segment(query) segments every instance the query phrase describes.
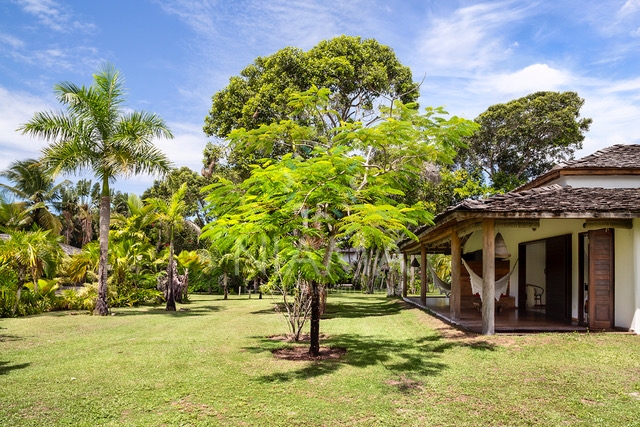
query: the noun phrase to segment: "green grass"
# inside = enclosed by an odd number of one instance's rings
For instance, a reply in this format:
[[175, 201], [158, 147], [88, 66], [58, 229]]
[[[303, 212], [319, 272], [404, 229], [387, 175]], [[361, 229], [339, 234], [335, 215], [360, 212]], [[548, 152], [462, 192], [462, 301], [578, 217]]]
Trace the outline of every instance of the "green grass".
[[347, 352], [340, 361], [290, 361], [274, 358], [271, 350], [292, 345], [267, 338], [286, 331], [284, 321], [271, 310], [272, 300], [232, 296], [227, 302], [216, 296], [194, 296], [186, 311], [169, 314], [160, 308], [114, 309], [116, 316], [100, 317], [63, 312], [18, 319], [0, 319], [0, 426], [204, 426], [209, 425], [310, 426], [356, 426], [603, 425], [640, 425], [640, 337], [629, 334], [553, 334], [484, 337], [460, 333], [418, 310], [382, 295], [330, 294], [327, 317], [321, 322], [322, 346], [345, 347]]

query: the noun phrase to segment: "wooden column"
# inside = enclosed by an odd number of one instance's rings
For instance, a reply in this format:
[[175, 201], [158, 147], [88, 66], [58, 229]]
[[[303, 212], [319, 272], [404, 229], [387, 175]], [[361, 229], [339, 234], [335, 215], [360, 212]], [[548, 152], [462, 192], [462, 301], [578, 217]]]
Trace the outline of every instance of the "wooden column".
[[402, 295], [405, 299], [407, 297], [408, 279], [408, 275], [407, 271], [408, 267], [408, 257], [406, 253], [403, 253], [402, 272]]
[[426, 299], [427, 281], [427, 277], [426, 273], [427, 269], [426, 264], [426, 247], [423, 245], [421, 245], [421, 249], [420, 274], [421, 283], [420, 296], [421, 305], [426, 306]]
[[495, 248], [494, 223], [494, 219], [484, 219], [482, 222], [483, 244], [483, 250], [482, 257], [483, 261], [482, 308], [482, 333], [485, 335], [493, 335], [495, 332]]
[[449, 301], [450, 305], [450, 316], [451, 320], [457, 320], [460, 318], [461, 288], [460, 284], [461, 268], [461, 244], [460, 239], [456, 231], [452, 229], [451, 244], [451, 293]]

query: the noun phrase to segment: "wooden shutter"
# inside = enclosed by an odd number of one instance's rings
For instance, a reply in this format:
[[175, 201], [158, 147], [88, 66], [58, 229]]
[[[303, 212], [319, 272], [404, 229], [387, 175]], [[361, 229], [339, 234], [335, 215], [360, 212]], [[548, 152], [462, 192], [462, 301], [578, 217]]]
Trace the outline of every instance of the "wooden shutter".
[[591, 329], [613, 329], [614, 325], [614, 240], [613, 229], [589, 230], [589, 283], [588, 296], [589, 300], [588, 307], [589, 312], [588, 319], [588, 324]]

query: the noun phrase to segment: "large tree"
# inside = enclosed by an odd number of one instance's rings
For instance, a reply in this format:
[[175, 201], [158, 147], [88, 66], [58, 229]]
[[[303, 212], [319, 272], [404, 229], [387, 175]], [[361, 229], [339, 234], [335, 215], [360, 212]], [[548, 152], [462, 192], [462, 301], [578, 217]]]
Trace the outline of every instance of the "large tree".
[[574, 92], [537, 92], [503, 104], [493, 105], [474, 120], [480, 125], [479, 130], [467, 140], [468, 148], [460, 151], [459, 162], [462, 167], [468, 170], [480, 170], [487, 175], [493, 188], [498, 191], [508, 191], [546, 171], [559, 162], [573, 158], [575, 151], [581, 148], [585, 132], [589, 130], [592, 120], [588, 118], [580, 118], [580, 110], [585, 101]]
[[[338, 127], [340, 122], [355, 121], [371, 122], [378, 118], [378, 107], [381, 103], [390, 106], [395, 99], [408, 103], [418, 99], [418, 85], [413, 82], [410, 69], [399, 62], [392, 49], [373, 40], [343, 35], [330, 40], [323, 41], [309, 51], [288, 47], [266, 57], [258, 57], [238, 75], [231, 78], [228, 85], [213, 96], [212, 108], [205, 120], [204, 130], [207, 135], [225, 138], [232, 130], [243, 128], [248, 130], [289, 119], [293, 111], [289, 103], [292, 94], [310, 89], [313, 85], [330, 89], [329, 107], [337, 113], [325, 122], [316, 124], [326, 127]], [[263, 152], [251, 152], [236, 146], [229, 156], [229, 162], [244, 172], [243, 179], [248, 175], [249, 165], [267, 154]], [[270, 139], [270, 156], [276, 158], [297, 149], [302, 152], [307, 152], [311, 149], [305, 144], [293, 148], [285, 137]], [[297, 116], [296, 122], [304, 124], [317, 118], [307, 116]]]
[[100, 257], [98, 276], [98, 297], [94, 313], [102, 315], [108, 315], [107, 290], [107, 271], [111, 196], [110, 184], [118, 178], [141, 173], [164, 173], [170, 169], [170, 161], [153, 143], [153, 138], [172, 138], [172, 134], [162, 118], [155, 114], [142, 111], [131, 111], [124, 107], [125, 95], [124, 78], [113, 66], [106, 64], [93, 76], [95, 82], [88, 87], [66, 82], [55, 85], [54, 90], [58, 99], [66, 108], [66, 112], [37, 112], [30, 121], [19, 128], [24, 134], [42, 138], [51, 143], [42, 150], [41, 163], [55, 175], [62, 173], [76, 173], [82, 171], [91, 171], [101, 184], [100, 218], [99, 225]]
[[[271, 280], [286, 284], [298, 284], [298, 289], [306, 289], [311, 296], [311, 354], [317, 357], [319, 350], [320, 290], [323, 285], [333, 281], [341, 268], [335, 249], [338, 239], [348, 239], [353, 247], [369, 247], [392, 248], [401, 235], [414, 237], [406, 226], [429, 220], [430, 216], [421, 203], [410, 207], [397, 202], [408, 182], [407, 177], [419, 170], [423, 162], [433, 162], [440, 156], [450, 155], [460, 136], [470, 134], [475, 126], [455, 117], [445, 119], [439, 110], [428, 109], [424, 115], [397, 102], [392, 108], [380, 110], [382, 118], [376, 126], [368, 127], [361, 122], [342, 121], [340, 113], [332, 109], [331, 90], [312, 87], [309, 91], [291, 95], [290, 105], [292, 112], [289, 119], [248, 131], [243, 129], [232, 132], [230, 136], [232, 144], [269, 152], [273, 149], [273, 140], [286, 139], [297, 145], [313, 140], [317, 142], [305, 156], [295, 153], [287, 153], [278, 160], [268, 160], [252, 168], [250, 177], [238, 185], [222, 178], [213, 187], [209, 198], [216, 220], [205, 227], [204, 233], [221, 252], [268, 258], [272, 267]], [[329, 130], [322, 124], [334, 121], [339, 124]], [[302, 116], [310, 118], [301, 124], [296, 119]]]

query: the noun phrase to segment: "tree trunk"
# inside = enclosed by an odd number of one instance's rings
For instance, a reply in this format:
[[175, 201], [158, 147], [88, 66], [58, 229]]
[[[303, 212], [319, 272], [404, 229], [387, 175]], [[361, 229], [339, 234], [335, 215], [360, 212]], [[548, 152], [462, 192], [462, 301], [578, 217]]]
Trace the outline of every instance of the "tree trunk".
[[110, 209], [110, 200], [108, 184], [103, 184], [103, 190], [100, 205], [99, 238], [100, 252], [98, 274], [98, 294], [94, 314], [104, 316], [108, 315], [107, 286], [108, 251], [109, 241]]
[[166, 311], [176, 311], [175, 293], [174, 284], [174, 272], [173, 263], [175, 262], [173, 258], [173, 240], [170, 241], [170, 246], [169, 261], [167, 271], [167, 276], [168, 280], [167, 287], [167, 294]]
[[380, 255], [380, 250], [375, 248], [375, 251], [371, 254], [373, 258], [368, 266], [369, 270], [367, 276], [367, 293], [372, 294], [374, 293], [374, 287], [377, 269], [378, 264]]
[[26, 273], [20, 267], [20, 270], [18, 274], [18, 286], [16, 294], [16, 298], [12, 311], [12, 318], [16, 314], [20, 299], [21, 295], [21, 291], [24, 285], [25, 277]]
[[188, 297], [189, 276], [189, 269], [185, 267], [185, 270], [182, 288], [181, 302], [183, 303], [187, 301]]
[[309, 352], [311, 356], [315, 357], [319, 356], [320, 347], [319, 344], [320, 316], [320, 302], [319, 287], [317, 281], [311, 281], [311, 310], [310, 333], [310, 347]]
[[227, 300], [228, 298], [228, 276], [226, 272], [224, 272], [223, 275], [223, 284], [224, 300]]
[[357, 262], [355, 271], [353, 275], [352, 281], [352, 285], [359, 283], [363, 262], [365, 250], [359, 249], [358, 252], [358, 260]]

